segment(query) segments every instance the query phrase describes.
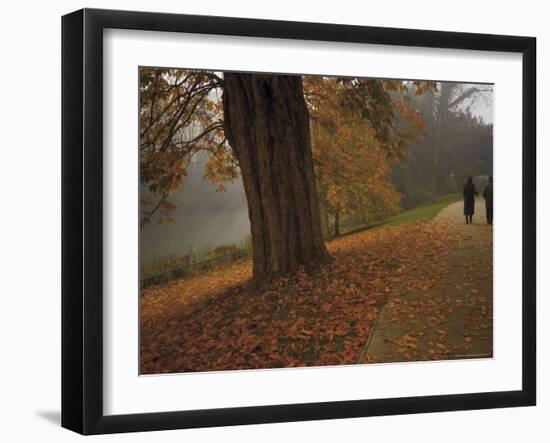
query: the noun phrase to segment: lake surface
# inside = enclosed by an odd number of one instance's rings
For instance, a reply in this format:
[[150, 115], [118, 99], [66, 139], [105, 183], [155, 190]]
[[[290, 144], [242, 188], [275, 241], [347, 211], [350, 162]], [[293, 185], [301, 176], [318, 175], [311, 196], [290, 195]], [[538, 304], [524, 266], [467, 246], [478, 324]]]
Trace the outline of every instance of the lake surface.
[[206, 213], [188, 213], [177, 217], [175, 223], [147, 225], [141, 232], [140, 253], [141, 264], [148, 263], [153, 257], [172, 254], [183, 255], [192, 248], [213, 248], [222, 244], [238, 243], [246, 239], [250, 234], [250, 228], [247, 207], [238, 210], [224, 211], [213, 211]]
[[250, 225], [247, 205], [241, 179], [236, 180], [232, 183], [223, 184], [226, 190], [222, 192], [217, 192], [217, 186], [203, 179], [204, 159], [200, 159], [195, 164], [190, 166], [188, 173], [188, 179], [170, 199], [176, 204], [176, 208], [172, 214], [173, 223], [158, 224], [155, 220], [141, 229], [140, 234], [140, 265], [148, 264], [155, 256], [164, 256], [174, 254], [178, 256], [185, 255], [192, 249], [212, 248], [224, 244], [232, 244], [241, 242], [250, 236]]

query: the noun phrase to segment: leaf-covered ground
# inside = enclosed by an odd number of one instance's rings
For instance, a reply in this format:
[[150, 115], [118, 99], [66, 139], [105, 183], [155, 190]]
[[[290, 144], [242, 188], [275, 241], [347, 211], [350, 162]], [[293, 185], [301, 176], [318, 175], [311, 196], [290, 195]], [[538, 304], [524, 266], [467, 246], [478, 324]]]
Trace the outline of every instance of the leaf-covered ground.
[[[343, 237], [329, 243], [328, 248], [335, 261], [311, 274], [301, 273], [295, 277], [278, 281], [258, 292], [248, 287], [247, 283], [251, 275], [251, 262], [246, 260], [222, 266], [206, 273], [194, 275], [143, 290], [141, 294], [141, 374], [176, 372], [353, 364], [366, 361], [366, 346], [372, 329], [385, 302], [397, 295], [429, 290], [448, 278], [448, 266], [442, 267], [440, 261], [445, 259], [447, 251], [458, 249], [468, 234], [443, 221], [432, 220], [378, 228]], [[411, 346], [397, 346], [406, 351], [414, 349], [415, 339], [412, 335]]]

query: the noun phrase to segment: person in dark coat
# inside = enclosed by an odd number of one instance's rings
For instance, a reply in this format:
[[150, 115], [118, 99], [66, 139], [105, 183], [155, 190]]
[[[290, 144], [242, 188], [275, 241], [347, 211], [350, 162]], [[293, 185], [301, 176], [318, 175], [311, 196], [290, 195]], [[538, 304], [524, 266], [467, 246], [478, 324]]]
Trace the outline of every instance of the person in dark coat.
[[492, 225], [493, 221], [493, 178], [491, 175], [487, 184], [484, 189], [483, 196], [485, 200], [486, 210], [486, 215], [487, 223]]
[[464, 186], [463, 192], [464, 202], [464, 214], [466, 219], [466, 223], [471, 225], [474, 212], [475, 201], [475, 197], [478, 193], [473, 182], [473, 177], [469, 176], [467, 182]]

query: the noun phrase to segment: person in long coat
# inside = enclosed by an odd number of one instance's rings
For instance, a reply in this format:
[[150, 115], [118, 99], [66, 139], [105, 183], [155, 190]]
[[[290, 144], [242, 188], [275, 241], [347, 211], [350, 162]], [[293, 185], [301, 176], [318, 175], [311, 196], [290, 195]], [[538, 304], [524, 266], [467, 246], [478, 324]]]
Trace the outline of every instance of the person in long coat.
[[493, 223], [493, 178], [491, 175], [487, 184], [484, 189], [483, 196], [485, 200], [486, 210], [486, 217], [488, 225]]
[[473, 177], [469, 176], [463, 190], [464, 204], [464, 214], [466, 219], [466, 223], [471, 225], [475, 207], [475, 197], [478, 193], [473, 182]]

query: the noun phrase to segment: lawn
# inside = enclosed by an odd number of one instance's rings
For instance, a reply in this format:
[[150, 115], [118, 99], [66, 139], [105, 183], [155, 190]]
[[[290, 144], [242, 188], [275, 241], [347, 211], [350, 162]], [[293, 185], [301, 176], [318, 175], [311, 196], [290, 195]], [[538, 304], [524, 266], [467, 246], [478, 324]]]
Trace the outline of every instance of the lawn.
[[383, 222], [380, 226], [390, 226], [415, 221], [422, 221], [429, 220], [435, 217], [442, 209], [455, 202], [462, 200], [462, 195], [458, 194], [449, 194], [438, 197], [432, 201], [423, 204], [409, 210], [404, 211], [395, 216], [392, 217]]

